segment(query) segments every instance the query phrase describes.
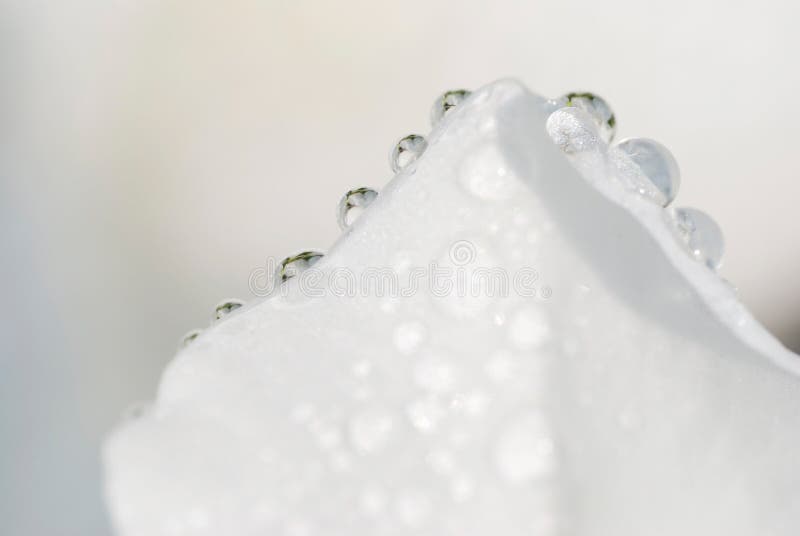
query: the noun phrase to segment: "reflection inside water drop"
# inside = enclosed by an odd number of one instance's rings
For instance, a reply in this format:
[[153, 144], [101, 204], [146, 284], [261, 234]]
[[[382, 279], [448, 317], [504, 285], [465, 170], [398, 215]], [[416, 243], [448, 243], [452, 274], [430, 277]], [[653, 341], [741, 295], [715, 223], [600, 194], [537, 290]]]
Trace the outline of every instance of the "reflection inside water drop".
[[613, 112], [607, 102], [597, 95], [589, 92], [571, 92], [561, 97], [558, 101], [563, 106], [578, 108], [586, 112], [597, 128], [601, 139], [606, 143], [610, 143], [615, 135], [616, 129], [616, 120]]
[[560, 147], [565, 153], [570, 154], [594, 150], [600, 146], [600, 140], [597, 127], [587, 112], [579, 108], [565, 107], [557, 110], [548, 117], [546, 127], [548, 134], [554, 143]]
[[244, 303], [242, 300], [234, 299], [230, 299], [221, 302], [216, 306], [214, 315], [214, 319], [218, 320], [244, 305]]
[[277, 271], [276, 278], [278, 282], [284, 282], [298, 275], [318, 262], [324, 255], [321, 253], [313, 251], [307, 251], [285, 258], [279, 265]]
[[376, 191], [365, 187], [361, 187], [347, 192], [339, 202], [337, 213], [337, 218], [339, 226], [343, 230], [349, 227], [361, 211], [367, 208], [374, 200], [378, 194]]
[[390, 155], [390, 165], [393, 172], [398, 173], [407, 168], [417, 160], [423, 153], [427, 147], [427, 142], [423, 136], [412, 134], [401, 139], [394, 147]]
[[462, 89], [458, 89], [456, 90], [451, 90], [444, 93], [435, 100], [431, 110], [431, 124], [435, 127], [451, 110], [459, 105], [468, 98], [471, 93], [469, 91]]
[[672, 212], [674, 225], [678, 236], [688, 252], [697, 260], [714, 270], [720, 268], [724, 251], [724, 239], [722, 231], [716, 222], [707, 214], [697, 209], [689, 208], [678, 208]]
[[181, 347], [185, 347], [192, 343], [202, 332], [202, 329], [195, 329], [190, 331], [186, 334], [184, 336], [181, 340]]
[[668, 149], [656, 141], [644, 138], [628, 138], [617, 143], [611, 150], [609, 154], [609, 159], [616, 169], [619, 178], [627, 188], [631, 189], [663, 206], [667, 206], [676, 196], [680, 183], [680, 174], [677, 162]]

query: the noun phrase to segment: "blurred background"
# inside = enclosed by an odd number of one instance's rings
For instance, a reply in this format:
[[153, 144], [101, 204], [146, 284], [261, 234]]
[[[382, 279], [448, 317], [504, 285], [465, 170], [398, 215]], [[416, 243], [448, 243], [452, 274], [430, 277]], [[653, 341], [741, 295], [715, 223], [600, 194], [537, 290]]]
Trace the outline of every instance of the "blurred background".
[[186, 330], [207, 325], [214, 305], [224, 297], [248, 298], [248, 275], [269, 256], [282, 257], [305, 248], [326, 248], [338, 234], [334, 214], [337, 201], [350, 186], [382, 186], [390, 177], [386, 154], [396, 139], [410, 132], [426, 133], [432, 100], [445, 89], [476, 87], [500, 77], [516, 76], [542, 95], [555, 96], [578, 88], [600, 93], [615, 108], [619, 136], [651, 136], [671, 148], [682, 168], [683, 182], [677, 204], [698, 206], [715, 216], [726, 233], [728, 253], [723, 271], [758, 318], [790, 348], [800, 350], [800, 176], [797, 147], [800, 143], [799, 5], [795, 0], [643, 2], [639, 0], [575, 1], [307, 1], [3, 0], [0, 19], [0, 284], [7, 303], [0, 310], [0, 533], [11, 535], [102, 535], [111, 533], [103, 510], [99, 446], [103, 436], [131, 403], [152, 398], [161, 372]]

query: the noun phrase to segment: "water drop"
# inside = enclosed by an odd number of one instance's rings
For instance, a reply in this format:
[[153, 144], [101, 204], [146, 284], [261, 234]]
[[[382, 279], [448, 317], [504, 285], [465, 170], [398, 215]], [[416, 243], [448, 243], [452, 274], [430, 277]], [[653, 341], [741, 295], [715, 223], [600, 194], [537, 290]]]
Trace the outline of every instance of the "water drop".
[[449, 363], [435, 356], [427, 356], [420, 361], [416, 366], [414, 370], [414, 376], [415, 382], [421, 389], [435, 393], [442, 393], [450, 391], [454, 386], [456, 378], [453, 368]]
[[457, 465], [452, 454], [448, 451], [444, 449], [435, 449], [427, 455], [426, 460], [433, 470], [435, 472], [443, 475], [452, 473]]
[[393, 419], [389, 413], [377, 408], [372, 408], [356, 415], [351, 421], [349, 425], [349, 434], [350, 440], [356, 450], [362, 453], [371, 453], [376, 451], [386, 445], [393, 429]]
[[677, 162], [668, 149], [656, 141], [644, 138], [628, 138], [617, 143], [610, 152], [609, 157], [625, 186], [638, 192], [662, 206], [667, 206], [676, 196], [680, 183], [680, 174]]
[[420, 157], [427, 147], [427, 142], [423, 136], [411, 134], [398, 141], [391, 152], [390, 157], [390, 165], [393, 172], [398, 173], [407, 168]]
[[616, 120], [613, 112], [607, 102], [597, 95], [587, 92], [571, 92], [561, 97], [558, 101], [563, 106], [572, 107], [580, 109], [587, 112], [598, 129], [600, 137], [605, 143], [610, 143], [615, 135], [616, 127]]
[[146, 402], [137, 402], [127, 407], [123, 412], [121, 418], [122, 421], [130, 421], [139, 419], [147, 413], [151, 409], [151, 404]]
[[527, 350], [539, 347], [545, 343], [550, 337], [550, 327], [546, 316], [541, 310], [531, 307], [525, 307], [516, 313], [514, 317], [511, 321], [508, 328], [508, 334], [511, 341], [518, 349]]
[[461, 502], [467, 500], [472, 497], [475, 491], [475, 485], [471, 478], [467, 475], [458, 475], [451, 481], [451, 493], [455, 502]]
[[490, 356], [485, 368], [487, 374], [491, 382], [502, 383], [507, 381], [514, 377], [514, 360], [510, 353], [501, 350]]
[[424, 523], [431, 512], [432, 507], [429, 498], [425, 492], [416, 490], [407, 490], [400, 493], [396, 500], [395, 509], [402, 522], [411, 527], [418, 527]]
[[403, 354], [412, 354], [421, 344], [425, 337], [425, 326], [418, 322], [407, 322], [396, 327], [393, 334], [393, 340], [396, 348]]
[[190, 331], [182, 338], [181, 343], [181, 347], [185, 347], [192, 343], [202, 332], [202, 329], [195, 329]]
[[324, 255], [321, 253], [313, 251], [305, 251], [296, 255], [285, 258], [278, 266], [276, 278], [281, 283], [298, 275], [318, 262]]
[[691, 208], [680, 208], [673, 211], [674, 224], [678, 237], [684, 243], [687, 250], [692, 256], [710, 268], [716, 270], [721, 266], [724, 249], [724, 239], [721, 229], [711, 217], [702, 211]]
[[451, 90], [444, 93], [435, 100], [431, 112], [431, 124], [435, 127], [444, 117], [448, 113], [454, 108], [459, 105], [469, 97], [471, 93], [470, 91], [462, 89]]
[[597, 127], [588, 113], [582, 109], [573, 107], [565, 107], [557, 110], [548, 117], [546, 127], [549, 137], [566, 153], [571, 154], [593, 150], [599, 147], [600, 141]]
[[546, 477], [554, 472], [556, 464], [554, 442], [549, 428], [545, 420], [537, 412], [512, 422], [501, 434], [496, 446], [495, 455], [497, 466], [502, 476], [511, 483], [517, 484]]
[[360, 497], [359, 501], [362, 511], [369, 516], [376, 516], [382, 514], [385, 509], [387, 500], [385, 492], [381, 488], [374, 486], [370, 486], [363, 491]]
[[433, 432], [437, 427], [439, 423], [445, 416], [445, 410], [437, 400], [433, 398], [428, 398], [415, 401], [409, 406], [407, 410], [409, 418], [413, 426], [422, 432], [426, 433]]
[[361, 188], [353, 189], [346, 193], [339, 203], [338, 208], [338, 224], [343, 231], [350, 226], [360, 212], [367, 208], [374, 200], [378, 194], [376, 191], [362, 186]]
[[240, 300], [236, 299], [231, 299], [220, 302], [216, 307], [214, 316], [215, 320], [218, 320], [235, 310], [243, 306], [244, 302]]

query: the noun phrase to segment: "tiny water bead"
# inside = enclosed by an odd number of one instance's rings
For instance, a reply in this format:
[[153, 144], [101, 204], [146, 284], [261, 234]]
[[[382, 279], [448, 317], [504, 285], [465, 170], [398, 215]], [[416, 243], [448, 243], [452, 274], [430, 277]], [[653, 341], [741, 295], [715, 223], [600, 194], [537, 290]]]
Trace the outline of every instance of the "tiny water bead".
[[543, 416], [534, 412], [511, 422], [501, 433], [495, 448], [495, 458], [499, 472], [510, 484], [517, 484], [542, 479], [550, 476], [555, 472], [557, 463], [555, 452], [555, 444], [549, 427]]
[[721, 230], [717, 223], [707, 214], [697, 209], [689, 208], [678, 208], [673, 211], [674, 222], [676, 231], [680, 240], [684, 243], [687, 250], [692, 256], [710, 268], [715, 270], [721, 266], [724, 249], [724, 238]]
[[221, 302], [216, 306], [214, 315], [214, 319], [218, 320], [244, 305], [244, 303], [242, 300], [234, 299], [230, 299]]
[[463, 89], [459, 89], [455, 90], [451, 90], [444, 93], [435, 100], [431, 110], [431, 124], [435, 127], [444, 117], [448, 113], [454, 108], [458, 106], [470, 96], [471, 92]]
[[296, 255], [288, 257], [279, 264], [276, 277], [279, 282], [284, 282], [298, 275], [318, 262], [325, 254], [313, 251], [305, 251]]
[[571, 154], [593, 150], [599, 147], [600, 141], [597, 127], [589, 113], [582, 109], [573, 107], [563, 107], [551, 113], [546, 122], [546, 127], [548, 134], [554, 143], [560, 147], [565, 153]]
[[427, 147], [427, 142], [423, 136], [415, 134], [411, 134], [398, 141], [391, 152], [390, 157], [390, 165], [393, 172], [398, 173], [407, 168], [417, 160], [423, 153]]
[[611, 161], [618, 171], [620, 178], [626, 186], [638, 192], [645, 197], [651, 199], [662, 206], [667, 206], [674, 200], [680, 185], [680, 174], [678, 165], [674, 157], [666, 147], [654, 140], [643, 138], [628, 138], [614, 145], [609, 155]]
[[375, 190], [364, 187], [349, 190], [339, 202], [337, 214], [338, 224], [343, 231], [349, 227], [361, 211], [365, 209], [374, 201], [378, 194]]
[[394, 425], [394, 420], [391, 414], [387, 411], [377, 408], [373, 408], [364, 411], [353, 417], [349, 424], [349, 437], [352, 444], [357, 451], [363, 454], [375, 452], [385, 446], [390, 438]]
[[616, 131], [616, 120], [613, 112], [607, 102], [599, 96], [589, 92], [571, 92], [561, 97], [558, 102], [567, 107], [574, 107], [586, 111], [592, 119], [598, 129], [600, 137], [604, 142], [609, 143], [612, 141]]
[[183, 336], [181, 340], [181, 347], [185, 347], [192, 343], [202, 332], [202, 329], [193, 329]]

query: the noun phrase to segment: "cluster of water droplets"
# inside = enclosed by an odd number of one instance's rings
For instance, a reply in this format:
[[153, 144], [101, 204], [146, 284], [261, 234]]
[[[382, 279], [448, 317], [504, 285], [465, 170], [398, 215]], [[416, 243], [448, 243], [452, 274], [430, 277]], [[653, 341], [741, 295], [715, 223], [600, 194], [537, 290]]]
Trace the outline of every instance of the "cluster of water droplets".
[[[552, 111], [546, 123], [547, 131], [553, 142], [572, 158], [580, 159], [588, 154], [601, 155], [607, 160], [611, 176], [623, 187], [665, 208], [675, 199], [680, 185], [680, 172], [677, 162], [669, 150], [657, 141], [646, 138], [628, 138], [612, 144], [616, 131], [616, 117], [606, 101], [597, 95], [586, 92], [573, 92], [548, 102]], [[690, 255], [710, 268], [715, 270], [720, 266], [724, 247], [724, 240], [719, 226], [704, 212], [691, 208], [681, 208], [667, 210], [669, 224], [675, 229], [675, 234], [681, 244]]]
[[[340, 228], [345, 231], [351, 226], [358, 216], [372, 204], [378, 196], [378, 191], [367, 187], [359, 187], [347, 191], [337, 206], [337, 221]], [[413, 165], [425, 151], [428, 145], [425, 137], [417, 134], [410, 134], [400, 139], [391, 149], [389, 161], [391, 169], [394, 173], [413, 170]], [[325, 254], [315, 251], [304, 251], [286, 258], [279, 264], [274, 276], [276, 283], [281, 284], [298, 275], [318, 262]], [[452, 111], [470, 96], [470, 92], [462, 88], [445, 92], [435, 100], [430, 113], [432, 127], [436, 126]], [[244, 304], [239, 300], [227, 300], [216, 306], [213, 321], [219, 320]], [[193, 342], [203, 332], [202, 328], [189, 331], [182, 339], [180, 346], [184, 347]]]

